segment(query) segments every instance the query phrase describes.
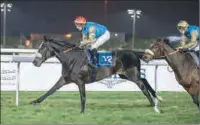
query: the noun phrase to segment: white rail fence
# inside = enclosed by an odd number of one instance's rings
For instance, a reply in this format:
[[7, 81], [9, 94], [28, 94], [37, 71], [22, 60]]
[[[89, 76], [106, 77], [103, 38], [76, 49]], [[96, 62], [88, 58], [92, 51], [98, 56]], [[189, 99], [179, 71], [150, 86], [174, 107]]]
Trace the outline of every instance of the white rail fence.
[[[16, 106], [18, 103], [19, 91], [46, 91], [50, 89], [56, 82], [61, 75], [61, 66], [59, 61], [55, 58], [51, 58], [46, 61], [41, 67], [37, 67], [33, 66], [32, 61], [37, 50], [33, 49], [1, 49], [1, 91], [16, 91]], [[141, 77], [145, 77], [149, 82], [152, 87], [157, 91], [185, 91], [177, 82], [173, 72], [169, 72], [169, 68], [167, 63], [163, 60], [155, 60], [147, 64], [147, 63], [142, 62]], [[120, 79], [118, 75], [113, 75], [112, 77], [90, 84], [86, 84], [86, 90], [89, 91], [140, 91], [136, 84], [127, 80]], [[59, 91], [78, 91], [77, 86], [73, 83], [61, 88]]]

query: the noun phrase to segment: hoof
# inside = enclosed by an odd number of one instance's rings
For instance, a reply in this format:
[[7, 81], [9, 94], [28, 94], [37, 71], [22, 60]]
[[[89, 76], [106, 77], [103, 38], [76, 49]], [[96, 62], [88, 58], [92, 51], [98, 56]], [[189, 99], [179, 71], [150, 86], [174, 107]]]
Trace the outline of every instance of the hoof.
[[155, 105], [153, 108], [155, 112], [160, 113], [160, 111]]
[[35, 101], [30, 102], [30, 104], [34, 105], [39, 104], [39, 101], [38, 103], [35, 99]]
[[84, 114], [84, 111], [79, 112], [82, 114]]
[[159, 102], [163, 102], [163, 98], [161, 96], [157, 96], [157, 98]]

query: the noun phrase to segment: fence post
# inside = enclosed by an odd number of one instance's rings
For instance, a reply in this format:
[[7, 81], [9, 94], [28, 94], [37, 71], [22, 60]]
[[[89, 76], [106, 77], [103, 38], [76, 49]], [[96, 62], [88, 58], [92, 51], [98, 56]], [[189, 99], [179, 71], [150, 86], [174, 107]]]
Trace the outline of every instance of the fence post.
[[[154, 74], [155, 73], [154, 77], [155, 85], [155, 90], [157, 95], [157, 73], [158, 65], [155, 65], [155, 70]], [[155, 104], [157, 108], [158, 101], [156, 98], [155, 103]]]
[[17, 66], [18, 72], [17, 70], [18, 74], [17, 72], [17, 78], [16, 91], [16, 106], [20, 105], [19, 104], [19, 91], [20, 77], [20, 62], [17, 62]]

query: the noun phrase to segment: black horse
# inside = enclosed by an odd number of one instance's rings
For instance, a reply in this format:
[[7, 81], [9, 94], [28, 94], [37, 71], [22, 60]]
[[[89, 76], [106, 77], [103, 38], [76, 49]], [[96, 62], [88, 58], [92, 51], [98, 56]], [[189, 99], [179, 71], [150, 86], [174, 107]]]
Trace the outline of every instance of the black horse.
[[[61, 87], [70, 83], [74, 83], [78, 86], [80, 94], [81, 104], [81, 113], [83, 113], [85, 109], [86, 94], [85, 89], [85, 84], [90, 83], [90, 78], [92, 69], [89, 64], [88, 56], [86, 51], [78, 46], [67, 41], [61, 41], [50, 39], [46, 39], [44, 36], [44, 40], [39, 47], [38, 51], [34, 60], [33, 59], [33, 64], [38, 67], [49, 58], [54, 56], [61, 62], [62, 66], [62, 75], [57, 82], [47, 93], [43, 95], [39, 98], [31, 102], [31, 104], [35, 104], [40, 103], [46, 98], [57, 90], [61, 88]], [[129, 50], [114, 50], [116, 51], [112, 51], [113, 63], [113, 65], [109, 67], [104, 67], [100, 68], [97, 70], [96, 81], [102, 80], [106, 77], [110, 76], [117, 73], [118, 69], [119, 70], [123, 71], [123, 74], [119, 74], [120, 78], [125, 79], [132, 81], [137, 84], [144, 94], [148, 99], [156, 112], [160, 112], [159, 111], [155, 105], [154, 101], [151, 95], [156, 99], [157, 99], [162, 102], [162, 98], [158, 96], [157, 95], [156, 93], [149, 84], [146, 79], [142, 78], [140, 78], [140, 67], [141, 67], [140, 63], [139, 54], [138, 53], [138, 57], [133, 51]]]

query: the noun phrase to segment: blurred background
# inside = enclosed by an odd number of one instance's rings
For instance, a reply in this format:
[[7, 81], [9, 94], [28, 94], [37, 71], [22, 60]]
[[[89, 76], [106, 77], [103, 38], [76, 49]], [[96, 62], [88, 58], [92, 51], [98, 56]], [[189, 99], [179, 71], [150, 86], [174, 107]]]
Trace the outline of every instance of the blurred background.
[[113, 49], [125, 46], [129, 48], [145, 49], [150, 46], [152, 42], [154, 42], [157, 37], [179, 37], [180, 35], [176, 27], [179, 20], [186, 20], [192, 25], [198, 25], [199, 15], [198, 0], [172, 1], [152, 1], [148, 0], [144, 1], [115, 1], [103, 0], [101, 1], [5, 1], [1, 3], [1, 48], [35, 49], [39, 46], [43, 35], [47, 35], [57, 39], [68, 40], [72, 42], [79, 42], [81, 38], [81, 33], [76, 28], [73, 22], [76, 16], [84, 16], [89, 21], [93, 21], [107, 26], [111, 34], [111, 40], [101, 47], [101, 49]]

